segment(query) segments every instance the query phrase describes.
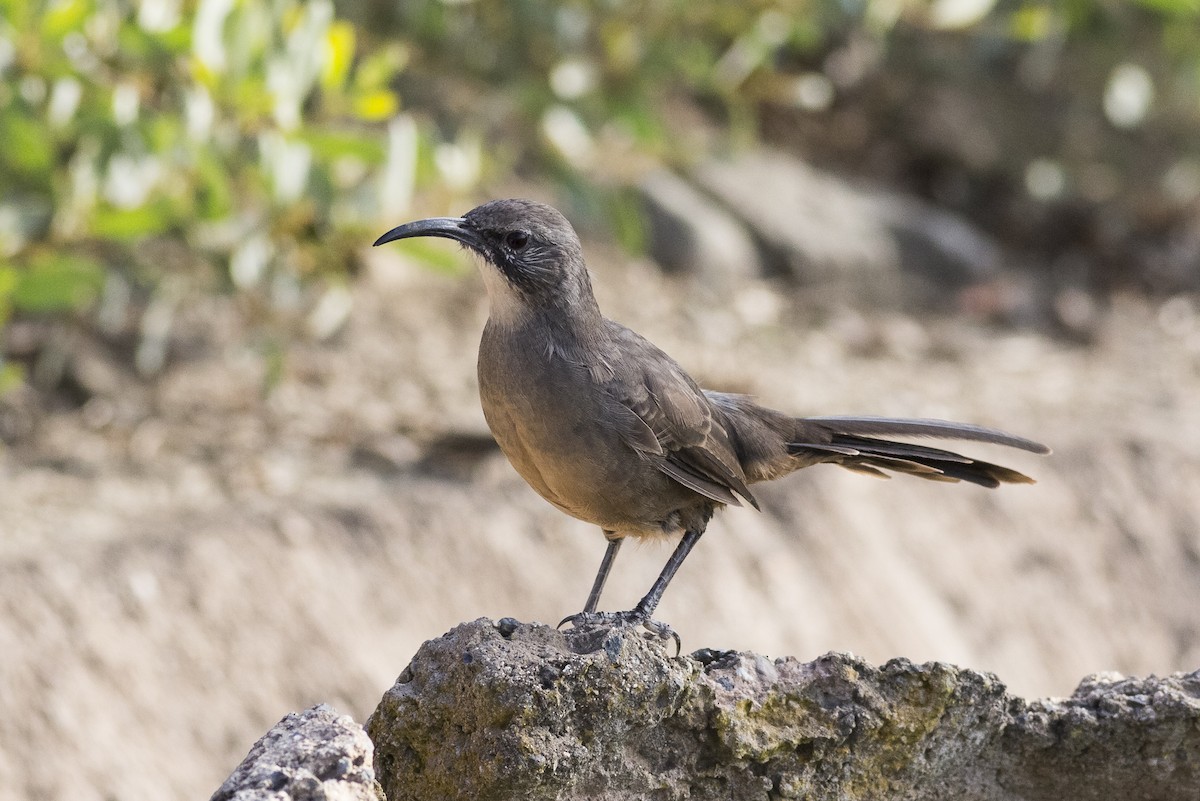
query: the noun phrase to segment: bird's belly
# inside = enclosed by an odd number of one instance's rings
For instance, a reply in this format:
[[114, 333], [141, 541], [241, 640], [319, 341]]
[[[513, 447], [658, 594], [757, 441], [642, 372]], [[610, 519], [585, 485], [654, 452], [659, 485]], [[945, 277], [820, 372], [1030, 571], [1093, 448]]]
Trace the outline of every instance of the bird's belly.
[[673, 512], [679, 506], [693, 501], [692, 494], [659, 471], [650, 459], [639, 454], [622, 441], [616, 432], [598, 420], [602, 410], [579, 402], [566, 414], [560, 397], [541, 403], [529, 394], [507, 393], [503, 398], [483, 398], [485, 416], [495, 438], [512, 465], [534, 490], [562, 511], [607, 530], [634, 536], [661, 534], [675, 528]]

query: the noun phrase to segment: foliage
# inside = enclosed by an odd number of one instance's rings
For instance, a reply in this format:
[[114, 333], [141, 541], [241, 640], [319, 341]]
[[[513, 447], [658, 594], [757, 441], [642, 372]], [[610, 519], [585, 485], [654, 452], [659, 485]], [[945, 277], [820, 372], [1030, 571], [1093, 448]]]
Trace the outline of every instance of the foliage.
[[[418, 138], [406, 128], [392, 84], [406, 57], [402, 46], [383, 44], [362, 54], [353, 26], [336, 18], [328, 0], [255, 3], [226, 0], [121, 2], [117, 0], [0, 0], [0, 221], [0, 325], [8, 312], [76, 313], [135, 291], [154, 297], [172, 272], [198, 287], [223, 284], [269, 301], [251, 307], [271, 309], [312, 278], [338, 279], [381, 201], [394, 207], [407, 201], [401, 184], [378, 191], [380, 175], [411, 172]], [[166, 260], [152, 242], [181, 242]]]
[[763, 101], [817, 109], [837, 100], [837, 91], [855, 81], [837, 57], [847, 43], [865, 44], [875, 56], [865, 67], [886, 73], [889, 44], [898, 30], [929, 40], [944, 34], [971, 42], [971, 60], [986, 64], [1021, 47], [1036, 48], [1064, 73], [1073, 71], [1071, 43], [1101, 41], [1107, 69], [1124, 61], [1165, 61], [1194, 82], [1200, 70], [1200, 4], [1193, 0], [1144, 0], [1131, 4], [1100, 3], [1094, 0], [1054, 3], [1041, 0], [754, 0], [742, 4], [677, 0], [639, 3], [608, 0], [515, 0], [505, 3], [421, 1], [340, 3], [347, 15], [381, 35], [404, 38], [410, 49], [410, 65], [397, 79], [403, 94], [453, 136], [465, 130], [515, 152], [512, 162], [540, 165], [555, 157], [601, 181], [624, 177], [627, 168], [612, 155], [631, 155], [636, 170], [646, 157], [688, 158], [687, 146], [711, 148], [713, 141], [696, 138], [697, 116], [680, 117], [682, 99], [699, 102], [719, 131], [733, 125], [733, 139], [755, 137], [755, 116]]
[[450, 141], [486, 142], [485, 153], [502, 164], [553, 175], [568, 188], [576, 221], [601, 207], [626, 242], [639, 240], [620, 187], [631, 186], [646, 169], [665, 162], [677, 166], [762, 139], [875, 182], [891, 183], [952, 207], [1043, 265], [1086, 262], [1087, 282], [1100, 287], [1126, 282], [1166, 288], [1200, 284], [1194, 265], [1169, 243], [1143, 248], [1138, 239], [1194, 241], [1188, 222], [1200, 197], [1200, 144], [1192, 134], [1200, 123], [1200, 6], [1195, 0], [1143, 0], [1131, 3], [1029, 0], [757, 0], [743, 3], [513, 0], [509, 3], [370, 0], [341, 7], [377, 35], [404, 38], [411, 61], [396, 82], [409, 107]]
[[[1136, 123], [1137, 91], [1165, 71], [1193, 105], [1200, 74], [1197, 0], [1144, 0], [1131, 4], [1021, 0], [753, 0], [743, 3], [513, 0], [507, 3], [436, 0], [342, 2], [336, 10], [332, 0], [0, 0], [0, 326], [14, 313], [123, 318], [111, 308], [134, 296], [169, 308], [189, 291], [232, 290], [281, 337], [300, 326], [334, 331], [345, 279], [375, 228], [404, 214], [418, 189], [443, 204], [474, 189], [483, 176], [515, 170], [555, 175], [582, 206], [605, 207], [627, 240], [637, 240], [636, 226], [619, 190], [654, 162], [681, 161], [758, 137], [761, 107], [776, 104], [821, 113], [851, 93], [855, 68], [887, 73], [887, 50], [898, 29], [968, 38], [972, 57], [988, 65], [1003, 48], [1025, 48], [1039, 58], [1067, 59], [1073, 42], [1097, 42], [1127, 104], [1113, 107]], [[142, 353], [138, 364], [150, 371], [162, 362], [162, 354]], [[1067, 81], [1074, 67], [1056, 64]]]

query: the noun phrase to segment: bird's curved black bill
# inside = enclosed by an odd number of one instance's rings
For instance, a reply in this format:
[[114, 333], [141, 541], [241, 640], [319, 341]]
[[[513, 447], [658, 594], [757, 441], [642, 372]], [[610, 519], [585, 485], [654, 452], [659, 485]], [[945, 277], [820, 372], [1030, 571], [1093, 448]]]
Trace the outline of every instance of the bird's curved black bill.
[[372, 245], [377, 246], [404, 238], [431, 236], [451, 239], [474, 248], [480, 247], [482, 243], [476, 233], [466, 225], [465, 218], [431, 218], [403, 224], [392, 229], [378, 238]]

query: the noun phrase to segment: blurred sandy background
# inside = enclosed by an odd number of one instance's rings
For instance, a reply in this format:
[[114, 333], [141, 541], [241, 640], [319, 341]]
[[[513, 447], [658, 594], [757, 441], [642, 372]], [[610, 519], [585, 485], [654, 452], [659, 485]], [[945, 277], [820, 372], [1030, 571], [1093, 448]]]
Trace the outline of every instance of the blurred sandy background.
[[[44, 17], [9, 1], [0, 27], [1, 121], [50, 115], [56, 77], [31, 89], [30, 31], [66, 26], [42, 45], [55, 54], [90, 41], [119, 89], [104, 93], [81, 78], [80, 112], [141, 102], [133, 121], [58, 125], [44, 176], [7, 158], [2, 209], [47, 208], [12, 228], [0, 267], [18, 280], [4, 303], [6, 389], [0, 409], [0, 798], [205, 798], [264, 730], [288, 711], [325, 701], [363, 720], [421, 642], [480, 615], [552, 622], [580, 608], [604, 548], [600, 532], [562, 515], [525, 487], [490, 441], [475, 396], [474, 361], [487, 301], [470, 261], [449, 243], [369, 250], [374, 235], [408, 218], [461, 212], [490, 197], [527, 194], [561, 206], [581, 227], [601, 307], [672, 353], [704, 386], [748, 393], [798, 414], [866, 413], [942, 417], [1001, 427], [1051, 444], [1053, 457], [971, 448], [1038, 478], [1038, 485], [993, 491], [895, 478], [887, 483], [820, 466], [761, 489], [762, 512], [725, 510], [677, 576], [659, 610], [690, 650], [712, 646], [802, 657], [844, 649], [880, 663], [896, 655], [993, 671], [1021, 696], [1064, 695], [1088, 672], [1168, 673], [1200, 666], [1200, 303], [1196, 298], [1198, 161], [1177, 134], [1200, 106], [1173, 77], [1195, 50], [1171, 45], [1176, 17], [1142, 10], [1128, 18], [1032, 19], [984, 5], [955, 22], [952, 3], [913, 4], [880, 29], [881, 3], [841, 18], [822, 5], [763, 6], [706, 29], [717, 57], [705, 61], [732, 90], [664, 81], [670, 62], [658, 63], [661, 139], [623, 141], [601, 121], [654, 112], [621, 94], [612, 41], [668, 22], [578, 7], [582, 19], [543, 19], [550, 40], [512, 38], [512, 61], [449, 68], [454, 37], [501, 30], [505, 16], [473, 5], [416, 4], [371, 36], [353, 10], [332, 8], [315, 42], [358, 36], [343, 82], [301, 92], [296, 126], [265, 110], [278, 142], [222, 106], [222, 84], [178, 67], [171, 77], [208, 87], [216, 111], [240, 120], [224, 134], [263, 157], [244, 163], [209, 143], [233, 193], [214, 207], [181, 205], [173, 176], [197, 176], [161, 153], [142, 207], [103, 185], [131, 136], [153, 144], [152, 68], [101, 51], [98, 17], [153, 41], [184, 37], [171, 64], [199, 63], [208, 3], [180, 7], [164, 22], [142, 5], [62, 4]], [[792, 262], [727, 199], [715, 208], [745, 231], [758, 266], [720, 261], [690, 270], [638, 223], [663, 213], [645, 177], [666, 165], [712, 200], [703, 165], [768, 144], [827, 170], [830, 182], [901, 206], [975, 237], [942, 274], [911, 275], [848, 234], [874, 205], [824, 203], [830, 222], [809, 227]], [[623, 550], [603, 604], [626, 609], [642, 594], [670, 552], [665, 543]], [[98, 199], [83, 213], [59, 192], [94, 140]], [[398, 40], [408, 52], [377, 86], [354, 72]], [[395, 141], [416, 136], [407, 194], [380, 198], [404, 173]], [[923, 50], [961, 66], [947, 84], [912, 54]], [[855, 84], [839, 72], [865, 46], [877, 49]], [[512, 95], [531, 85], [547, 94], [525, 119]], [[326, 160], [315, 130], [356, 137]], [[569, 111], [596, 150], [571, 155]], [[671, 154], [672, 128], [696, 132], [695, 150]], [[281, 52], [308, 17], [278, 21]], [[1148, 48], [1135, 64], [1118, 33], [1132, 33]], [[267, 75], [271, 49], [264, 44], [245, 75]], [[308, 157], [297, 195], [278, 183]], [[216, 29], [231, 37], [244, 10], [228, 11]], [[362, 139], [361, 170], [341, 160]], [[1022, 82], [998, 95], [987, 92], [1014, 73]], [[597, 85], [574, 95], [578, 68]], [[264, 153], [286, 153], [272, 179]], [[188, 208], [208, 227], [187, 228]], [[53, 18], [79, 5], [78, 21]], [[345, 109], [326, 96], [358, 97]]]

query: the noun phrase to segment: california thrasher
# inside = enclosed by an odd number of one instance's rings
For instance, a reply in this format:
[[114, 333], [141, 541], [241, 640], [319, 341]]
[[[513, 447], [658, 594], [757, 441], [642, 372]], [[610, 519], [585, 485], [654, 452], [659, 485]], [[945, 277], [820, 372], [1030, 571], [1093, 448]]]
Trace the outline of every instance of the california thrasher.
[[[705, 530], [714, 510], [726, 505], [757, 504], [749, 486], [820, 462], [884, 478], [888, 471], [944, 482], [966, 481], [992, 489], [1002, 483], [1034, 483], [1017, 471], [945, 450], [878, 437], [926, 437], [987, 442], [1047, 455], [1045, 445], [997, 430], [940, 420], [867, 417], [795, 417], [758, 405], [749, 396], [704, 390], [671, 357], [635, 332], [603, 316], [594, 297], [578, 236], [557, 210], [530, 200], [497, 200], [478, 207], [461, 217], [426, 219], [398, 226], [377, 239], [375, 246], [407, 237], [430, 236], [454, 239], [479, 255], [491, 308], [478, 353], [478, 375], [483, 412], [497, 442], [519, 474], [546, 500], [570, 515], [601, 527], [609, 543], [583, 611], [562, 621], [641, 624], [665, 637], [674, 632], [650, 619], [668, 583]], [[679, 534], [683, 537], [648, 593], [630, 612], [596, 613], [597, 604], [623, 538]]]

